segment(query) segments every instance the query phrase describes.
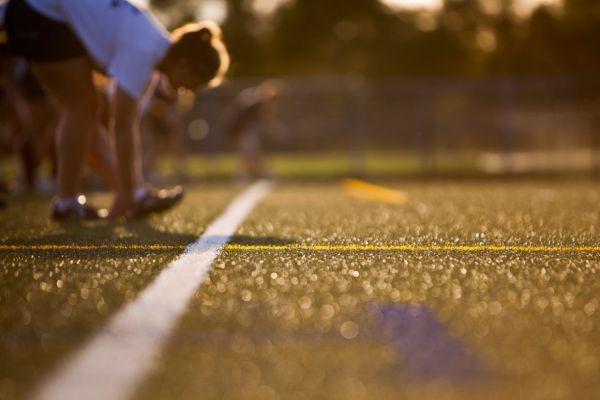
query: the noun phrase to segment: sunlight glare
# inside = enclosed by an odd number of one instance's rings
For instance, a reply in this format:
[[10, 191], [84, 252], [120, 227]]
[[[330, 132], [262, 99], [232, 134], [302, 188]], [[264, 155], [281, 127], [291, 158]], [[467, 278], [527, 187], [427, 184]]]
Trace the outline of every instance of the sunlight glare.
[[207, 0], [200, 3], [197, 9], [196, 17], [200, 20], [208, 20], [213, 21], [217, 23], [222, 23], [225, 19], [227, 15], [227, 10], [225, 2], [220, 0]]
[[[443, 4], [443, 0], [381, 0], [386, 4], [394, 8], [409, 8], [413, 9], [417, 8], [432, 9], [438, 8]], [[515, 0], [515, 5], [518, 13], [527, 13], [540, 4], [544, 4], [557, 5], [561, 3], [561, 0]]]

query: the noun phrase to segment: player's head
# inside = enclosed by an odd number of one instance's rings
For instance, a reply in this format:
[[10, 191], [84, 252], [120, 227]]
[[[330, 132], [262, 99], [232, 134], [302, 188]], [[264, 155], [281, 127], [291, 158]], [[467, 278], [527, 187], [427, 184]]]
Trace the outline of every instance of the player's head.
[[182, 87], [194, 90], [202, 86], [216, 86], [221, 82], [229, 66], [229, 55], [221, 39], [221, 32], [218, 26], [211, 22], [198, 22], [184, 25], [171, 33], [172, 45], [167, 55], [169, 67], [165, 71], [172, 85], [177, 88]]

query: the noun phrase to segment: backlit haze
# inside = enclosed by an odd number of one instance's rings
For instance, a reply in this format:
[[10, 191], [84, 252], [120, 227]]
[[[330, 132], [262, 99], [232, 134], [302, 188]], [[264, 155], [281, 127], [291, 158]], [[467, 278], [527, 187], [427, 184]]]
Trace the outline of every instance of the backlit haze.
[[[206, 0], [199, 4], [198, 15], [199, 18], [212, 20], [220, 22], [226, 17], [225, 2], [221, 0]], [[386, 4], [394, 8], [425, 9], [429, 9], [434, 10], [442, 5], [443, 0], [381, 0]], [[541, 4], [557, 5], [561, 3], [561, 0], [515, 0], [515, 5], [517, 13], [522, 15], [529, 13], [532, 9]], [[273, 11], [279, 5], [287, 0], [254, 0], [254, 5], [257, 11], [267, 14]], [[483, 5], [489, 9], [493, 9], [499, 1], [495, 2], [492, 0], [486, 0]]]
[[[425, 8], [434, 9], [441, 6], [443, 0], [381, 0], [385, 3], [393, 7], [406, 8]], [[540, 4], [556, 4], [560, 3], [560, 0], [515, 0], [515, 5], [518, 13], [527, 13]], [[485, 3], [495, 3], [492, 1], [488, 1]]]

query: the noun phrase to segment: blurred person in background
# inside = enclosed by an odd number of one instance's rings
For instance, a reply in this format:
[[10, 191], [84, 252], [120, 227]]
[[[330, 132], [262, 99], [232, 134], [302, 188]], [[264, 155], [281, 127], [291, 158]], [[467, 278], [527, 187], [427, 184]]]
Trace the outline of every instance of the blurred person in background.
[[188, 24], [168, 34], [149, 12], [125, 0], [10, 0], [7, 5], [5, 19], [9, 48], [11, 52], [26, 59], [35, 75], [59, 109], [60, 119], [57, 135], [57, 155], [58, 165], [57, 188], [58, 196], [53, 205], [52, 218], [59, 220], [99, 219], [107, 216], [107, 212], [88, 205], [79, 190], [85, 152], [95, 131], [100, 130], [98, 93], [93, 82], [93, 71], [98, 70], [112, 78], [116, 87], [111, 96], [110, 128], [115, 133], [117, 193], [110, 212], [111, 217], [135, 217], [170, 208], [181, 199], [184, 191], [180, 188], [157, 191], [144, 186], [142, 173], [139, 128], [139, 108], [143, 97], [152, 95], [159, 74], [163, 74], [174, 88], [196, 89], [201, 86], [218, 84], [228, 68], [229, 60], [227, 52], [221, 41], [219, 28], [210, 23]]
[[39, 171], [41, 165], [45, 158], [49, 159], [52, 165], [54, 160], [52, 148], [53, 129], [56, 125], [56, 115], [51, 105], [47, 102], [43, 92], [23, 60], [16, 60], [4, 64], [6, 68], [3, 72], [4, 80], [0, 102], [2, 110], [0, 120], [7, 134], [10, 143], [19, 163], [19, 175], [13, 185], [18, 190], [32, 191], [49, 189], [50, 181], [41, 182]]
[[10, 190], [24, 190], [28, 191], [45, 190], [52, 184], [47, 181], [42, 184], [39, 175], [40, 166], [44, 158], [48, 157], [53, 165], [52, 132], [56, 122], [56, 116], [43, 91], [27, 66], [24, 60], [11, 56], [8, 50], [6, 32], [1, 22], [4, 6], [0, 4], [0, 125], [5, 143], [16, 155], [19, 163], [18, 178], [13, 182], [3, 181], [1, 185], [3, 194], [8, 194]]
[[157, 86], [154, 96], [143, 107], [142, 129], [143, 165], [144, 178], [149, 182], [156, 184], [162, 181], [165, 176], [161, 175], [159, 162], [163, 156], [167, 156], [169, 161], [173, 168], [173, 173], [177, 182], [187, 182], [189, 178], [187, 167], [187, 154], [185, 144], [187, 128], [186, 123], [187, 115], [192, 107], [195, 96], [191, 91], [182, 92], [173, 90], [166, 79], [161, 79]]
[[[55, 133], [58, 122], [58, 113], [24, 59], [10, 56], [5, 42], [0, 44], [0, 123], [14, 152], [20, 167], [16, 182], [5, 184], [6, 189], [32, 191], [43, 192], [52, 190], [56, 176]], [[92, 144], [86, 151], [85, 162], [99, 175], [105, 186], [116, 190], [116, 177], [114, 173], [114, 158], [110, 149], [109, 138], [97, 131], [92, 138]], [[45, 160], [50, 163], [50, 177], [43, 177], [40, 170]]]
[[230, 108], [225, 126], [225, 134], [226, 140], [235, 146], [239, 159], [239, 168], [235, 178], [238, 182], [244, 182], [270, 176], [270, 172], [265, 162], [264, 151], [265, 142], [269, 139], [279, 141], [285, 137], [285, 130], [276, 117], [275, 101], [285, 88], [283, 82], [271, 78], [254, 87], [248, 88], [239, 93]]

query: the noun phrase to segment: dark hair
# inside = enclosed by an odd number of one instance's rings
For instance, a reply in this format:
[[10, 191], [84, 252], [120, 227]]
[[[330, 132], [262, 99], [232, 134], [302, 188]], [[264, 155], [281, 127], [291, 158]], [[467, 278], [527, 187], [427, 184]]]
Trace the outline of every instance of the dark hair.
[[221, 39], [221, 30], [217, 25], [209, 21], [187, 24], [173, 31], [171, 35], [173, 42], [171, 51], [175, 57], [185, 60], [197, 76], [210, 86], [217, 86], [222, 80], [229, 67], [229, 56], [225, 46]]

